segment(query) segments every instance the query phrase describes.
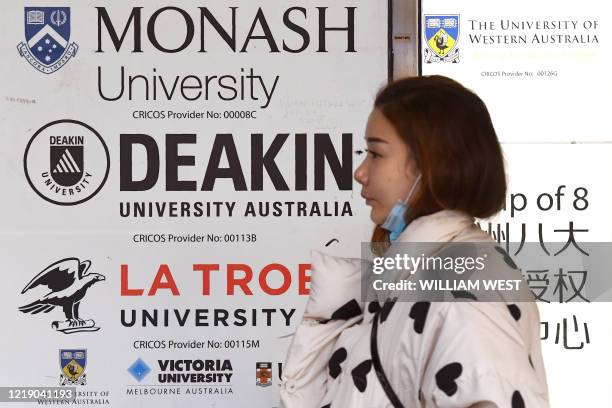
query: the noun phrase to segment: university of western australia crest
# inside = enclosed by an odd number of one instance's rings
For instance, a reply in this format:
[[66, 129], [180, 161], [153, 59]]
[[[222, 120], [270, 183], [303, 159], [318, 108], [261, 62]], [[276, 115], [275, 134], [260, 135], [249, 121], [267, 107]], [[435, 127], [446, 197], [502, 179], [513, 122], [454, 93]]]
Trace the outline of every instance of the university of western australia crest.
[[459, 62], [459, 51], [457, 44], [459, 37], [459, 15], [425, 15], [424, 28], [425, 39], [427, 46], [425, 50], [425, 63], [442, 62], [450, 62], [455, 63]]
[[17, 48], [21, 56], [25, 58], [32, 66], [41, 72], [48, 74], [55, 72], [63, 66], [76, 54], [78, 47], [76, 43], [70, 43], [70, 27], [71, 19], [69, 7], [24, 7], [25, 41], [20, 43]]
[[60, 366], [62, 372], [60, 376], [60, 385], [86, 385], [86, 375], [84, 372], [87, 360], [86, 349], [60, 349]]

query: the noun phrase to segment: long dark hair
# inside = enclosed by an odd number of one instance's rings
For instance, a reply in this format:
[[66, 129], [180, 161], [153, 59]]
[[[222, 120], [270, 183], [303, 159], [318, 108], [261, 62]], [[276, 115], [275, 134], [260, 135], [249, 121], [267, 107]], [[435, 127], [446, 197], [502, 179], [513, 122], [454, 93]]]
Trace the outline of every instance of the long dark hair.
[[[422, 179], [410, 202], [411, 211], [405, 216], [408, 224], [416, 218], [445, 209], [460, 210], [473, 217], [484, 218], [492, 216], [503, 208], [506, 194], [506, 181], [502, 151], [488, 111], [483, 101], [474, 93], [452, 79], [441, 76], [424, 76], [401, 79], [391, 82], [378, 92], [373, 108], [379, 109], [410, 149], [422, 174]], [[377, 225], [372, 236], [372, 249], [377, 253], [386, 249], [389, 243], [388, 232]]]

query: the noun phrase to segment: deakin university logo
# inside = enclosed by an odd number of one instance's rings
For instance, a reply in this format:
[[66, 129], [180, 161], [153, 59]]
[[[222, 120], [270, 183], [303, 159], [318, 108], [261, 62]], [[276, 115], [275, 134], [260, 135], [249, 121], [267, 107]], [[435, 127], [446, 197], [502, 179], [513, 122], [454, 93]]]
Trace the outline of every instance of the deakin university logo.
[[106, 181], [109, 171], [110, 158], [108, 149], [100, 134], [90, 126], [82, 122], [70, 119], [63, 119], [48, 123], [39, 129], [32, 137], [28, 143], [24, 155], [24, 168], [26, 179], [34, 191], [41, 197], [51, 203], [59, 205], [76, 205], [87, 201], [98, 193]]

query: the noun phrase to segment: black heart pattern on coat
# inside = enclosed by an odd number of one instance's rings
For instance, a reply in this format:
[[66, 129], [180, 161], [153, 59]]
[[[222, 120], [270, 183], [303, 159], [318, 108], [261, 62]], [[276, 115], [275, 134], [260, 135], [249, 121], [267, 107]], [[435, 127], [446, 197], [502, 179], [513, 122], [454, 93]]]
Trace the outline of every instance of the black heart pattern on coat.
[[409, 315], [410, 318], [414, 319], [414, 329], [416, 333], [422, 334], [430, 305], [430, 302], [420, 301], [422, 302], [416, 302], [411, 308]]
[[518, 390], [513, 393], [511, 403], [511, 407], [514, 408], [525, 408], [525, 404], [523, 399], [522, 396]]
[[470, 299], [476, 301], [477, 301], [477, 297], [471, 293], [467, 291], [459, 290], [461, 291], [451, 291], [452, 296], [457, 299], [461, 298]]
[[338, 319], [347, 320], [353, 317], [357, 316], [362, 313], [361, 309], [358, 302], [354, 298], [352, 300], [346, 303], [335, 311], [331, 316], [332, 320]]
[[448, 396], [452, 396], [456, 393], [458, 388], [457, 384], [455, 380], [461, 375], [462, 371], [462, 365], [456, 361], [445, 366], [438, 371], [435, 376], [437, 386]]
[[381, 309], [380, 305], [378, 301], [373, 301], [369, 303], [368, 307], [368, 311], [373, 314], [377, 312]]
[[355, 387], [361, 392], [364, 392], [367, 387], [367, 375], [371, 369], [372, 365], [372, 360], [365, 360], [354, 368], [351, 373]]
[[514, 320], [519, 321], [519, 320], [521, 317], [521, 312], [519, 308], [516, 304], [507, 305], [508, 310], [509, 308], [510, 313], [514, 319]]
[[498, 246], [495, 246], [495, 250], [501, 254], [502, 255], [505, 262], [510, 268], [514, 269], [518, 269], [517, 265], [514, 262], [508, 253], [502, 248]]
[[382, 307], [380, 311], [380, 322], [383, 323], [387, 318], [396, 302], [397, 298], [392, 298], [394, 299], [387, 299]]
[[342, 370], [340, 364], [347, 359], [347, 351], [343, 346], [335, 351], [332, 355], [328, 364], [329, 372], [330, 376], [334, 379], [338, 377]]
[[321, 407], [322, 408], [331, 408], [331, 403], [327, 404]]

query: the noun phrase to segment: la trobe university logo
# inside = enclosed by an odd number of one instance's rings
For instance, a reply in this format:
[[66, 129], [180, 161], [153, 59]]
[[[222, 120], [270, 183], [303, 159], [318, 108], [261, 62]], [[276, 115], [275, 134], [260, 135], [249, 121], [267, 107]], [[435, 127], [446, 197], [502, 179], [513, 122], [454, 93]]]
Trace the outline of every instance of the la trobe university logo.
[[43, 73], [50, 74], [60, 69], [77, 53], [78, 46], [75, 42], [70, 43], [70, 32], [71, 16], [69, 7], [24, 7], [25, 42], [19, 43], [17, 47], [20, 55], [26, 59], [34, 68]]
[[69, 119], [64, 119], [48, 123], [39, 129], [31, 138], [26, 148], [24, 156], [24, 168], [26, 177], [33, 190], [41, 197], [47, 201], [58, 205], [74, 205], [82, 203], [88, 200], [98, 193], [106, 181], [109, 172], [110, 158], [108, 149], [104, 141], [98, 132], [90, 126], [82, 122]]
[[67, 334], [86, 331], [99, 331], [93, 319], [84, 319], [80, 316], [79, 308], [90, 287], [99, 282], [106, 280], [104, 275], [98, 273], [90, 272], [91, 261], [87, 260], [82, 261], [74, 256], [57, 261], [48, 266], [35, 276], [22, 290], [21, 294], [31, 291], [35, 291], [38, 286], [46, 286], [50, 291], [43, 294], [40, 290], [32, 301], [19, 307], [18, 310], [26, 314], [48, 313], [55, 308], [61, 308], [66, 320], [53, 321], [51, 327], [57, 331]]

